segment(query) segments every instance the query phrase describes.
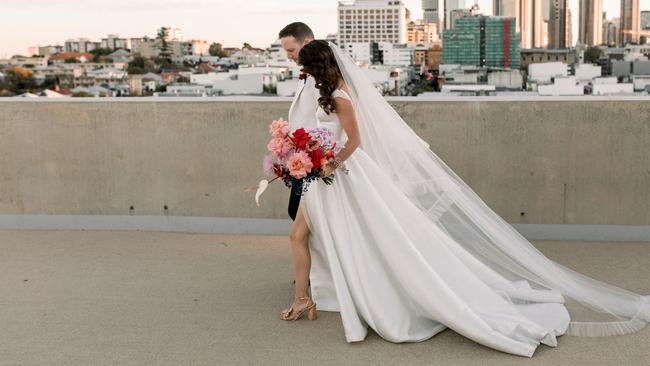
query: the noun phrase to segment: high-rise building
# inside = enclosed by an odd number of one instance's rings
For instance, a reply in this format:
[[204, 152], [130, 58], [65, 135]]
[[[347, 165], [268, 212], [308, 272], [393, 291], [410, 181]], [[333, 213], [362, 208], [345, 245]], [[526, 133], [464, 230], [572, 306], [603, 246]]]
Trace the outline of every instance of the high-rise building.
[[159, 52], [157, 47], [157, 43], [155, 38], [144, 37], [142, 38], [131, 38], [129, 39], [131, 46], [131, 54], [137, 54], [143, 57], [154, 57], [158, 56]]
[[572, 46], [571, 27], [571, 14], [569, 6], [569, 0], [550, 0], [549, 39], [549, 48], [554, 49], [568, 48]]
[[603, 0], [580, 0], [579, 5], [580, 9], [579, 30], [578, 39], [581, 43], [589, 46], [598, 45], [603, 42], [603, 26], [602, 22], [603, 16]]
[[496, 16], [515, 17], [515, 18], [519, 16], [519, 0], [493, 0], [493, 15]]
[[449, 12], [449, 16], [448, 21], [451, 29], [455, 27], [456, 20], [461, 18], [466, 17], [476, 16], [481, 14], [480, 9], [478, 4], [474, 4], [471, 8], [454, 9]]
[[457, 20], [464, 17], [470, 16], [470, 11], [467, 9], [453, 9], [449, 14], [449, 18], [448, 20], [450, 25], [450, 29], [454, 29]]
[[544, 26], [544, 19], [542, 11], [542, 0], [520, 0], [518, 21], [522, 42], [521, 48], [537, 48], [543, 46], [544, 36], [543, 28]]
[[604, 12], [603, 10], [601, 19], [602, 27], [602, 31], [601, 29], [602, 35], [602, 44], [607, 45], [608, 45], [607, 40], [607, 34], [608, 24], [607, 15], [605, 11]]
[[522, 48], [542, 47], [544, 44], [544, 23], [543, 0], [493, 0], [493, 12], [494, 16], [516, 17], [516, 29], [521, 35]]
[[65, 52], [77, 52], [86, 53], [101, 47], [101, 42], [93, 42], [86, 38], [79, 38], [77, 39], [70, 39], [64, 42], [64, 46]]
[[640, 8], [639, 0], [620, 0], [621, 9], [620, 12], [620, 26], [619, 30], [620, 34], [619, 41], [621, 42], [620, 46], [624, 46], [628, 43], [639, 43], [640, 29]]
[[550, 2], [549, 0], [545, 0], [543, 1], [542, 10], [544, 19], [547, 21], [550, 19]]
[[440, 40], [438, 32], [436, 23], [427, 23], [419, 19], [414, 22], [412, 21], [408, 24], [407, 29], [407, 42], [410, 43], [420, 44], [429, 43], [438, 43]]
[[516, 17], [486, 16], [476, 16], [464, 17], [456, 20], [454, 29], [443, 31], [443, 64], [456, 64], [519, 69], [521, 52], [520, 45], [520, 35], [516, 30]]
[[544, 48], [548, 48], [549, 42], [549, 22], [548, 20], [544, 20], [543, 23], [543, 36], [542, 47]]
[[451, 29], [452, 27], [451, 15], [452, 11], [460, 9], [466, 9], [466, 4], [465, 0], [444, 0], [444, 29]]
[[423, 18], [424, 23], [435, 23], [436, 25], [440, 23], [439, 14], [439, 0], [422, 0]]
[[650, 30], [650, 11], [641, 11], [640, 20], [640, 28], [643, 30]]
[[338, 2], [338, 45], [342, 47], [350, 43], [375, 42], [406, 43], [407, 39], [408, 10], [405, 6], [404, 2], [400, 0], [356, 0], [352, 2]]
[[109, 34], [107, 38], [101, 38], [101, 47], [109, 49], [114, 50], [122, 48], [123, 49], [131, 49], [130, 40], [127, 38], [121, 38], [115, 34]]
[[[567, 19], [565, 28], [565, 32], [567, 35], [566, 40], [567, 48], [568, 48], [572, 47], [573, 43], [573, 28], [572, 24], [573, 20], [572, 16], [572, 12], [569, 5], [567, 5]], [[567, 4], [569, 4], [568, 1]]]
[[620, 36], [619, 30], [620, 18], [615, 18], [610, 20], [606, 21], [604, 28], [604, 43], [610, 46], [616, 47], [619, 43], [619, 34]]

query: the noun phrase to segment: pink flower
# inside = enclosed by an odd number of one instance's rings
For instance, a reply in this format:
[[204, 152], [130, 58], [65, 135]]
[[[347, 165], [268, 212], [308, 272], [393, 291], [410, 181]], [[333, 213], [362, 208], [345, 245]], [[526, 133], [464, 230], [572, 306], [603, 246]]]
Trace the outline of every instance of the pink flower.
[[287, 166], [290, 172], [293, 177], [298, 179], [303, 178], [312, 170], [313, 165], [311, 160], [307, 154], [303, 151], [299, 151], [291, 155], [287, 160]]
[[270, 132], [274, 138], [285, 138], [287, 135], [289, 131], [289, 125], [287, 121], [284, 121], [281, 117], [280, 119], [272, 121], [271, 125], [269, 130]]
[[280, 159], [284, 157], [290, 152], [292, 148], [287, 139], [283, 138], [274, 138], [268, 143], [267, 147], [268, 151], [272, 152], [276, 157], [280, 158]]
[[275, 175], [274, 166], [274, 159], [273, 155], [269, 154], [264, 157], [263, 164], [263, 170], [267, 176], [273, 176]]

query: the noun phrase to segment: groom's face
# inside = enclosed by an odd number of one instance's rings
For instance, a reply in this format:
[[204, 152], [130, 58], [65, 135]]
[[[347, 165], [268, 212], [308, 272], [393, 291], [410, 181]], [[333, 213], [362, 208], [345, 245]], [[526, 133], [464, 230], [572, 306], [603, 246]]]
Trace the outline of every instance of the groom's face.
[[304, 44], [308, 43], [311, 40], [306, 38], [304, 43], [298, 42], [295, 37], [291, 36], [287, 36], [280, 39], [282, 46], [287, 53], [288, 58], [293, 61], [297, 63], [299, 53]]

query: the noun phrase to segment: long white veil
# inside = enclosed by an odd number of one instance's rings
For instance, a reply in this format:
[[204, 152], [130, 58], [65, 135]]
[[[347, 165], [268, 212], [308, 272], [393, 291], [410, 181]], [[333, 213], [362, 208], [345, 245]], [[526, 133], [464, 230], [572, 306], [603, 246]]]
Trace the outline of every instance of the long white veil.
[[[546, 257], [508, 223], [486, 205], [479, 196], [454, 173], [404, 121], [382, 96], [352, 59], [336, 45], [329, 42], [355, 105], [361, 138], [361, 147], [377, 164], [391, 175], [395, 183], [432, 222], [436, 222], [458, 243], [483, 264], [524, 289], [556, 291], [565, 296], [566, 304], [572, 319], [581, 318], [585, 321], [571, 321], [566, 334], [585, 336], [601, 336], [620, 335], [635, 332], [643, 328], [650, 320], [650, 296], [643, 296], [624, 289], [607, 284], [574, 271], [555, 262]], [[511, 302], [523, 300], [511, 294], [503, 293]]]

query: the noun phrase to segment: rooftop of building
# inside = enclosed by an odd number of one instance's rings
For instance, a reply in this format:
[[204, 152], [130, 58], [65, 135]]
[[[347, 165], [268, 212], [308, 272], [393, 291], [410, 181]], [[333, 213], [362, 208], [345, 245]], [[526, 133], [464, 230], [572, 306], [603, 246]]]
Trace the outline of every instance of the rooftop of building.
[[[317, 365], [427, 365], [498, 366], [521, 365], [522, 358], [490, 349], [448, 329], [423, 342], [396, 344], [383, 340], [371, 328], [364, 342], [346, 343], [339, 313], [319, 311], [316, 321], [283, 322], [278, 313], [291, 303], [293, 283], [290, 248], [287, 236], [200, 234], [127, 231], [2, 230], [0, 237], [0, 263], [3, 273], [0, 289], [3, 347], [2, 362], [6, 364], [125, 365], [177, 365], [181, 364], [262, 365], [312, 364]], [[613, 243], [570, 241], [535, 241], [535, 246], [550, 258], [577, 271], [641, 293], [650, 293], [650, 243]], [[639, 332], [624, 336], [599, 338], [560, 336], [556, 349], [541, 344], [532, 358], [525, 360], [527, 365], [640, 365], [650, 358], [647, 341], [650, 336], [650, 326]]]

